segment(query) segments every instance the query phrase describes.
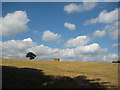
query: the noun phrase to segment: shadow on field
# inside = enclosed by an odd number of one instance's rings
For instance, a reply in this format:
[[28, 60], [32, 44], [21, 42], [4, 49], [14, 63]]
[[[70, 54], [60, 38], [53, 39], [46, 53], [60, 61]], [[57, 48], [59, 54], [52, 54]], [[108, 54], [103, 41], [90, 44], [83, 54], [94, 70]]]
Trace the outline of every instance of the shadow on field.
[[96, 82], [97, 83], [93, 83], [90, 81], [98, 81], [101, 79], [97, 79], [89, 80], [85, 78], [87, 77], [83, 76], [79, 76], [74, 78], [71, 78], [67, 76], [55, 76], [57, 77], [50, 75], [44, 75], [43, 71], [41, 70], [30, 68], [20, 68], [8, 66], [2, 66], [2, 87], [5, 88], [100, 88], [105, 90], [108, 87], [105, 85], [103, 85], [110, 82], [104, 82], [100, 83]]

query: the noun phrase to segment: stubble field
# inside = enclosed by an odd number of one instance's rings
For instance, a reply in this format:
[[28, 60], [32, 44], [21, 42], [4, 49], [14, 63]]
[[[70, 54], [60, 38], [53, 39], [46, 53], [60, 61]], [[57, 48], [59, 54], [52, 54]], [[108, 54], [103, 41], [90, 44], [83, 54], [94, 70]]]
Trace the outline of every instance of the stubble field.
[[2, 71], [3, 75], [2, 76], [3, 88], [9, 88], [16, 87], [26, 88], [30, 87], [35, 88], [52, 88], [50, 87], [57, 88], [105, 88], [113, 88], [118, 87], [118, 82], [119, 78], [118, 75], [118, 71], [119, 67], [117, 66], [120, 64], [116, 63], [105, 63], [87, 62], [70, 62], [56, 61], [38, 60], [17, 59], [2, 59], [1, 68], [2, 66]]

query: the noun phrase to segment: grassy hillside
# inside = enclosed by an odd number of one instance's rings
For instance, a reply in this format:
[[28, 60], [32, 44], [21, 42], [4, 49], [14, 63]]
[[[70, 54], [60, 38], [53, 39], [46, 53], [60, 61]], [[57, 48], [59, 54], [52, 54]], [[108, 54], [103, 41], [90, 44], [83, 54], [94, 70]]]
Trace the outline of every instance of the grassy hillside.
[[[12, 86], [10, 83], [14, 83], [12, 82], [16, 83], [16, 79], [21, 81], [14, 87], [21, 87], [21, 83], [25, 84], [23, 86], [24, 88], [26, 84], [26, 87], [29, 87], [30, 85], [25, 83], [28, 82], [26, 81], [31, 82], [31, 83], [33, 87], [72, 87], [106, 87], [118, 86], [118, 64], [116, 63], [104, 63], [86, 62], [60, 62], [41, 60], [35, 60], [17, 59], [2, 59], [2, 63], [1, 66], [3, 66], [3, 86], [6, 87], [13, 87], [15, 86], [12, 84]], [[38, 81], [39, 85], [36, 84]], [[27, 80], [23, 82], [23, 80]], [[12, 78], [14, 79], [9, 79]], [[19, 79], [22, 78], [21, 80]], [[7, 85], [9, 84], [11, 85]]]

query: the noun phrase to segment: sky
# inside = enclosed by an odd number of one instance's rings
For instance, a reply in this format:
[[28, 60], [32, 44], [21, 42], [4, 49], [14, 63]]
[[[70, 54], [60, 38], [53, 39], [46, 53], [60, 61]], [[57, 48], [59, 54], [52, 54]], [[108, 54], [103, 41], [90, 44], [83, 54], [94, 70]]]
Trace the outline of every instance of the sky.
[[118, 11], [119, 7], [118, 6], [118, 2], [3, 2], [2, 5], [2, 16], [0, 19], [0, 30], [1, 30], [0, 34], [2, 37], [0, 44], [2, 47], [2, 57], [5, 58], [17, 58], [26, 59], [25, 54], [26, 56], [27, 52], [31, 52], [35, 53], [37, 57], [34, 59], [43, 60], [53, 60], [53, 58], [60, 58], [61, 61], [65, 61], [88, 62], [111, 62], [118, 59], [118, 47], [120, 44], [118, 44]]

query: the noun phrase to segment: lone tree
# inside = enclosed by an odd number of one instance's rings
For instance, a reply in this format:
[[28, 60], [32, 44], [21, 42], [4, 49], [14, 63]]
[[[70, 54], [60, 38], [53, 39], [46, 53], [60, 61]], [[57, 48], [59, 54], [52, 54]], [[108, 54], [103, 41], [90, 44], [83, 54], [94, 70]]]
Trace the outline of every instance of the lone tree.
[[34, 59], [36, 56], [34, 53], [30, 52], [28, 52], [26, 56], [28, 59], [28, 56], [30, 60]]

